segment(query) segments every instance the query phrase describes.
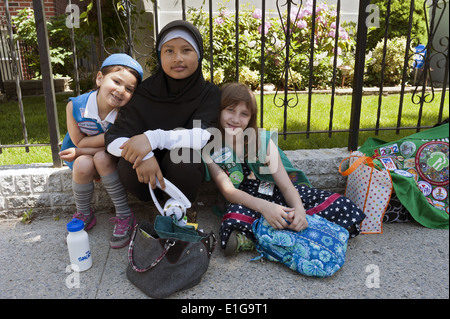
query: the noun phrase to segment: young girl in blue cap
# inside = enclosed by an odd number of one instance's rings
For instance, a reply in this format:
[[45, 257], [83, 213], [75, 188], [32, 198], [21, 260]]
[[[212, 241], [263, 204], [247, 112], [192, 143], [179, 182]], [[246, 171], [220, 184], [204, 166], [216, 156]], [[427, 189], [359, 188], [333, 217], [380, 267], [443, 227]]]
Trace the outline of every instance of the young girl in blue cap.
[[73, 171], [72, 184], [77, 211], [73, 217], [84, 221], [86, 231], [90, 229], [96, 224], [96, 218], [91, 207], [91, 201], [94, 190], [94, 180], [101, 180], [115, 207], [116, 216], [110, 220], [116, 224], [110, 241], [111, 248], [120, 248], [125, 246], [129, 243], [131, 234], [135, 224], [135, 218], [127, 202], [127, 194], [121, 183], [116, 169], [117, 159], [105, 152], [104, 134], [115, 121], [120, 107], [125, 106], [130, 100], [138, 84], [142, 81], [143, 71], [139, 63], [126, 54], [113, 54], [104, 61], [96, 78], [97, 89], [70, 99], [66, 109], [68, 131], [62, 144], [60, 156]]

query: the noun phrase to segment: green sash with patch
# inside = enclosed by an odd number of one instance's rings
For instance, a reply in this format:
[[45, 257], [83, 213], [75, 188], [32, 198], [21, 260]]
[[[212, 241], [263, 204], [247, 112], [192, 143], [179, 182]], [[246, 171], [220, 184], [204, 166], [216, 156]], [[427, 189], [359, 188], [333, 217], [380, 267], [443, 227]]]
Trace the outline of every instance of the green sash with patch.
[[[225, 145], [219, 150], [210, 155], [212, 160], [222, 168], [227, 174], [235, 187], [238, 188], [242, 182], [244, 177], [241, 163], [233, 150], [233, 148]], [[262, 181], [274, 182], [272, 175], [264, 172], [267, 171], [266, 161], [267, 149], [270, 139], [274, 140], [274, 141], [277, 146], [277, 136], [276, 132], [260, 130], [260, 147], [255, 161], [250, 161], [246, 160], [245, 162], [258, 179]], [[303, 184], [311, 187], [310, 183], [305, 174], [301, 170], [294, 168], [289, 160], [279, 147], [278, 149], [283, 165], [287, 172], [293, 184], [298, 185]], [[207, 179], [209, 181], [209, 172], [206, 173]]]
[[449, 123], [421, 132], [417, 133], [393, 142], [386, 142], [376, 138], [369, 138], [361, 147], [359, 151], [373, 158], [381, 168], [390, 169], [395, 192], [402, 204], [410, 213], [416, 221], [426, 227], [436, 229], [449, 229]]

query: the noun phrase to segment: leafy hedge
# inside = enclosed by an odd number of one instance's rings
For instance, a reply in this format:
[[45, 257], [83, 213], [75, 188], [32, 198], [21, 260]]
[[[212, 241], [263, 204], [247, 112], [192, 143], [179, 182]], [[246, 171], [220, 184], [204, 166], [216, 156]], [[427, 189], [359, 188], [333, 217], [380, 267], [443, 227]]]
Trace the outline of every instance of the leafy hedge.
[[[245, 4], [239, 11], [239, 80], [250, 85], [253, 89], [257, 87], [260, 81], [261, 35], [265, 31], [266, 39], [264, 57], [264, 82], [273, 84], [280, 88], [284, 87], [284, 79], [286, 54], [287, 12], [281, 15], [270, 13], [266, 14], [264, 27], [262, 23], [262, 10]], [[313, 73], [313, 86], [317, 88], [331, 87], [334, 57], [335, 33], [339, 31], [337, 54], [338, 52], [337, 66], [352, 65], [355, 40], [349, 33], [354, 30], [347, 24], [342, 24], [337, 31], [336, 24], [336, 11], [334, 7], [326, 4], [320, 4], [316, 7]], [[307, 87], [309, 82], [309, 62], [313, 9], [312, 2], [308, 1], [304, 6], [300, 7], [293, 5], [289, 13], [290, 23], [290, 69], [288, 86], [300, 89]], [[236, 31], [235, 14], [227, 11], [225, 3], [219, 4], [219, 14], [213, 17], [213, 53], [214, 83], [223, 83], [235, 81], [236, 67], [235, 53], [236, 47]], [[203, 67], [206, 79], [210, 79], [210, 55], [209, 38], [209, 14], [201, 8], [192, 8], [188, 9], [188, 19], [196, 25], [204, 36], [204, 45], [205, 57]]]

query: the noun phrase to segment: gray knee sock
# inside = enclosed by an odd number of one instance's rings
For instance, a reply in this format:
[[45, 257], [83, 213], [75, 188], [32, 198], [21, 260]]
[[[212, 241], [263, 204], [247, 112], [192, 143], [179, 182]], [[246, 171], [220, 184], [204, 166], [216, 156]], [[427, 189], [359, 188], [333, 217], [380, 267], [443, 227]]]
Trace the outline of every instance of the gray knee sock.
[[73, 192], [75, 200], [77, 212], [80, 212], [87, 216], [88, 215], [90, 214], [92, 195], [93, 197], [94, 188], [94, 184], [93, 182], [86, 184], [78, 184], [72, 180], [72, 184]]
[[126, 217], [131, 215], [131, 211], [128, 203], [128, 199], [127, 194], [123, 186], [120, 181], [119, 176], [117, 171], [105, 176], [101, 176], [102, 182], [112, 201], [115, 207], [116, 211], [116, 215], [119, 217]]

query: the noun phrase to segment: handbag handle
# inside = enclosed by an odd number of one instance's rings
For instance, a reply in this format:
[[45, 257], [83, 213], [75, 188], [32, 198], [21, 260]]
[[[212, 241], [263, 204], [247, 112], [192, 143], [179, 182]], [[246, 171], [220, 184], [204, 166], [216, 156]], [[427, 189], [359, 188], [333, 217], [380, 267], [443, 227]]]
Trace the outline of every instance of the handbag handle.
[[[370, 167], [374, 168], [375, 165], [371, 157], [363, 156], [351, 156], [342, 160], [339, 166], [339, 171], [341, 175], [346, 176], [350, 175], [353, 172], [364, 162], [366, 162]], [[356, 161], [346, 170], [343, 173], [341, 167], [343, 162], [351, 158], [352, 157], [358, 157]]]
[[[151, 269], [157, 265], [166, 255], [171, 247], [175, 245], [176, 241], [175, 240], [167, 239], [166, 244], [165, 242], [164, 248], [160, 256], [156, 258], [154, 262], [145, 268], [138, 268], [134, 263], [133, 258], [134, 242], [135, 238], [138, 228], [139, 224], [136, 224], [132, 235], [128, 250], [128, 257], [129, 263], [133, 270], [140, 273], [145, 272]], [[208, 237], [209, 241], [207, 239], [206, 243], [208, 246], [208, 257], [210, 257], [212, 253], [215, 249], [217, 242], [214, 233], [211, 232]]]
[[168, 252], [171, 247], [175, 245], [176, 241], [170, 240], [172, 239], [167, 239], [166, 244], [165, 242], [164, 248], [161, 254], [158, 258], [156, 258], [154, 262], [147, 267], [145, 268], [138, 268], [134, 263], [133, 259], [134, 241], [138, 228], [138, 224], [136, 224], [133, 233], [129, 246], [128, 253], [128, 258], [130, 265], [134, 271], [142, 273], [147, 271], [151, 269], [157, 265], [165, 256]]
[[208, 252], [208, 257], [210, 257], [215, 249], [217, 244], [217, 241], [215, 236], [213, 232], [211, 232], [208, 236], [206, 240], [205, 241], [206, 246], [207, 244]]

